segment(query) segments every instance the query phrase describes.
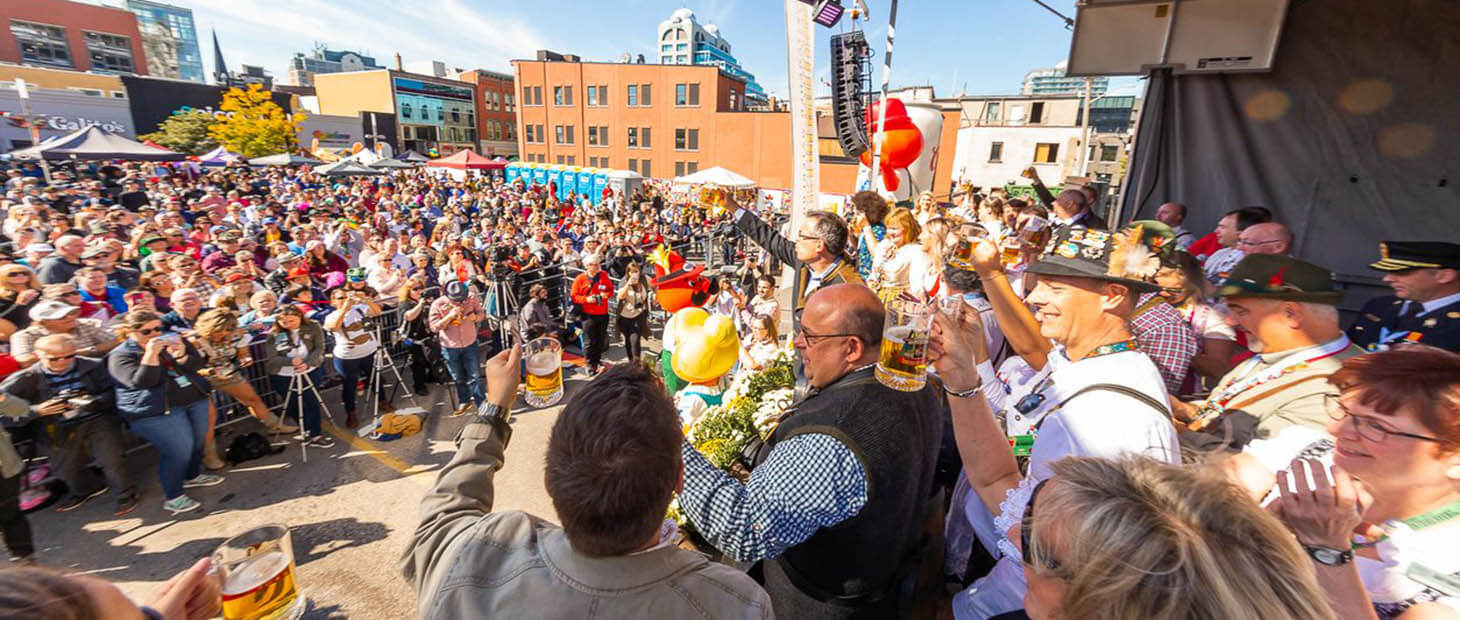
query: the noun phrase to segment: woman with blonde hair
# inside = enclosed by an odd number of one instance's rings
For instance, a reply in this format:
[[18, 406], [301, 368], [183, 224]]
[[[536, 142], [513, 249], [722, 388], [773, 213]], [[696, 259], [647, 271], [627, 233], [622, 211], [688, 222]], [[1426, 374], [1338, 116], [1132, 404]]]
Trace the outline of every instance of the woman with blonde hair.
[[922, 292], [912, 289], [912, 282], [923, 282], [930, 268], [927, 257], [918, 241], [921, 229], [912, 213], [904, 208], [896, 208], [891, 210], [885, 219], [887, 230], [885, 239], [879, 243], [875, 254], [871, 277], [867, 285], [879, 294], [884, 302], [895, 298], [906, 292], [917, 296]]
[[924, 255], [922, 264], [923, 268], [921, 272], [910, 277], [910, 288], [922, 297], [934, 297], [939, 293], [942, 273], [947, 264], [947, 256], [956, 242], [951, 221], [943, 217], [934, 217], [925, 224], [918, 239]]
[[18, 329], [23, 329], [30, 324], [29, 310], [40, 301], [42, 291], [38, 280], [33, 270], [23, 264], [11, 263], [0, 267], [0, 318], [12, 324]]
[[933, 192], [925, 190], [919, 194], [914, 207], [913, 213], [917, 222], [920, 226], [924, 225], [933, 218], [941, 216], [941, 212], [935, 200]]
[[[252, 416], [260, 421], [270, 433], [281, 434], [295, 432], [297, 427], [284, 424], [271, 413], [262, 399], [243, 375], [242, 369], [251, 366], [255, 361], [249, 349], [247, 332], [240, 328], [237, 316], [233, 311], [219, 308], [206, 311], [196, 319], [193, 330], [186, 337], [204, 355], [205, 365], [199, 373], [210, 381], [215, 389], [233, 398], [247, 409]], [[205, 463], [211, 468], [218, 468], [206, 462], [212, 453], [205, 449]], [[210, 419], [216, 418], [216, 409], [210, 413]], [[210, 432], [209, 448], [212, 443]]]
[[1300, 546], [1277, 519], [1263, 510], [1213, 469], [1184, 467], [1139, 457], [1112, 459], [1073, 457], [1051, 463], [1052, 476], [1036, 486], [1018, 530], [1026, 578], [1025, 613], [1035, 620], [1102, 618], [1145, 618], [1206, 620], [1260, 618], [1322, 620], [1335, 618]]

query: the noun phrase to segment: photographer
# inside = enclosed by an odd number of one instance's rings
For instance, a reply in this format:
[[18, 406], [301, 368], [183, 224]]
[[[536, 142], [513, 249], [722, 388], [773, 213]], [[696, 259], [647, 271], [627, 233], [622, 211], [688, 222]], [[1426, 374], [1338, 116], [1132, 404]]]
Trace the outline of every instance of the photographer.
[[107, 355], [107, 369], [116, 382], [117, 410], [135, 433], [153, 445], [159, 453], [158, 474], [165, 496], [164, 509], [174, 514], [200, 509], [202, 505], [182, 492], [187, 488], [218, 485], [223, 477], [202, 473], [202, 457], [209, 420], [211, 384], [197, 372], [207, 363], [192, 346], [175, 334], [165, 334], [161, 317], [149, 310], [130, 310], [120, 323], [127, 340]]
[[581, 327], [584, 334], [585, 357], [590, 375], [596, 375], [601, 369], [601, 357], [607, 346], [607, 337], [609, 301], [613, 297], [614, 289], [613, 282], [601, 267], [601, 260], [597, 254], [585, 254], [583, 258], [585, 272], [576, 277], [571, 288], [571, 300], [579, 306], [581, 317]]
[[[57, 505], [57, 512], [66, 512], [78, 508], [88, 500], [111, 489], [116, 500], [115, 514], [119, 517], [135, 509], [137, 501], [134, 489], [127, 475], [124, 462], [124, 442], [121, 424], [115, 413], [116, 403], [113, 381], [98, 358], [78, 357], [75, 339], [67, 334], [46, 335], [35, 342], [38, 363], [11, 375], [0, 386], [0, 391], [32, 403], [31, 412], [50, 421], [43, 433], [50, 445], [52, 465], [67, 485], [70, 494]], [[92, 457], [102, 465], [107, 485], [100, 485], [86, 466]]]
[[427, 311], [435, 298], [439, 296], [439, 287], [429, 286], [424, 274], [412, 276], [398, 292], [398, 306], [403, 309], [402, 321], [400, 329], [404, 336], [406, 349], [409, 354], [413, 391], [418, 395], [426, 395], [428, 382], [434, 382], [440, 378], [433, 379], [431, 371], [435, 342], [434, 335], [427, 325]]
[[479, 349], [477, 345], [478, 325], [484, 318], [480, 303], [467, 286], [460, 282], [448, 282], [445, 287], [445, 296], [438, 298], [431, 304], [428, 319], [428, 328], [437, 335], [449, 371], [455, 383], [458, 408], [452, 413], [453, 417], [465, 414], [485, 402], [485, 388]]
[[549, 336], [557, 337], [559, 330], [559, 326], [552, 318], [548, 304], [549, 292], [546, 286], [539, 283], [532, 285], [529, 291], [528, 300], [523, 306], [520, 312], [521, 334], [523, 341], [529, 341], [538, 337]]
[[269, 340], [264, 349], [266, 353], [265, 367], [271, 374], [270, 379], [273, 390], [285, 400], [285, 419], [297, 418], [304, 429], [303, 438], [309, 447], [332, 448], [335, 442], [322, 432], [321, 407], [317, 391], [306, 385], [295, 385], [295, 377], [306, 375], [315, 387], [322, 383], [324, 374], [321, 370], [326, 344], [324, 333], [319, 324], [307, 318], [297, 306], [282, 306], [276, 311], [274, 324], [269, 333]]
[[357, 384], [363, 379], [366, 383], [366, 389], [383, 399], [383, 392], [379, 386], [369, 385], [370, 371], [374, 364], [379, 344], [374, 332], [374, 328], [366, 319], [380, 315], [380, 307], [373, 298], [360, 291], [341, 288], [331, 292], [330, 300], [333, 310], [324, 321], [323, 326], [326, 331], [334, 334], [333, 366], [342, 380], [341, 395], [346, 411], [346, 427], [351, 428], [358, 426], [356, 395]]

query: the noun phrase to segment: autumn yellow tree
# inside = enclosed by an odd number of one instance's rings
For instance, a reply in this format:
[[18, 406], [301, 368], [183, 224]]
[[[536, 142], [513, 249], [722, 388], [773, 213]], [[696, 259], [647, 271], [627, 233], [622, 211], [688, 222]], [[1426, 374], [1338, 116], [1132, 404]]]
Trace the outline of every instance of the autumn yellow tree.
[[246, 90], [232, 87], [225, 93], [220, 108], [227, 115], [209, 129], [209, 136], [229, 150], [250, 158], [290, 151], [298, 147], [297, 135], [301, 122], [307, 117], [301, 112], [289, 114], [272, 101], [270, 92], [262, 89], [259, 84], [249, 84]]

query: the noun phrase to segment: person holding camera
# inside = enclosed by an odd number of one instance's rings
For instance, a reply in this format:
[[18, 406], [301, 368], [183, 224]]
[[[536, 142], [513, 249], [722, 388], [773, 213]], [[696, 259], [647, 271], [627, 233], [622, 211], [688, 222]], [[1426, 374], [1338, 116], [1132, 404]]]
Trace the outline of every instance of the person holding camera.
[[576, 277], [571, 288], [571, 300], [579, 307], [581, 318], [581, 326], [584, 336], [584, 347], [589, 375], [595, 375], [600, 372], [602, 355], [607, 346], [607, 337], [609, 302], [614, 293], [614, 286], [610, 277], [602, 270], [601, 259], [598, 254], [585, 254], [582, 259], [585, 271]]
[[358, 427], [356, 393], [357, 384], [363, 379], [367, 382], [366, 388], [383, 399], [383, 393], [378, 386], [368, 386], [370, 374], [379, 346], [373, 327], [366, 320], [380, 314], [381, 307], [373, 298], [357, 290], [338, 288], [331, 292], [330, 300], [333, 310], [324, 320], [323, 328], [334, 335], [333, 366], [342, 379], [341, 395], [346, 411], [346, 427], [353, 428]]
[[424, 273], [420, 273], [407, 280], [398, 293], [397, 304], [403, 311], [400, 329], [403, 335], [406, 349], [409, 354], [413, 391], [418, 395], [425, 395], [427, 391], [427, 383], [432, 382], [430, 350], [429, 345], [434, 344], [433, 332], [428, 327], [428, 309], [435, 298], [439, 296], [439, 287], [430, 286]]
[[163, 508], [174, 514], [200, 509], [201, 503], [184, 494], [184, 489], [217, 485], [223, 481], [223, 477], [202, 473], [202, 458], [209, 421], [211, 384], [197, 372], [207, 363], [198, 351], [176, 334], [165, 334], [161, 316], [148, 310], [132, 310], [122, 319], [121, 328], [127, 339], [107, 355], [107, 369], [116, 382], [116, 408], [133, 432], [153, 445], [159, 453], [158, 474], [165, 496]]
[[478, 325], [485, 317], [481, 304], [465, 283], [453, 280], [445, 285], [445, 295], [432, 302], [428, 317], [428, 328], [437, 335], [449, 371], [455, 383], [458, 408], [452, 413], [452, 417], [463, 415], [485, 402], [485, 388], [479, 349], [477, 345]]
[[621, 288], [617, 296], [618, 303], [616, 321], [618, 332], [622, 335], [628, 361], [640, 360], [642, 353], [641, 339], [648, 334], [648, 307], [652, 294], [648, 279], [644, 276], [642, 264], [638, 262], [632, 262], [627, 265]]
[[[324, 331], [317, 322], [310, 320], [298, 306], [286, 305], [276, 310], [274, 324], [269, 333], [269, 340], [265, 347], [266, 354], [265, 367], [270, 373], [270, 381], [275, 392], [285, 399], [285, 419], [297, 418], [304, 430], [301, 437], [309, 447], [330, 448], [334, 446], [334, 441], [322, 433], [321, 406], [317, 389], [324, 379], [324, 374], [320, 367], [323, 362], [326, 345]], [[296, 376], [309, 379], [296, 384]]]
[[[34, 347], [37, 363], [8, 377], [0, 385], [0, 392], [31, 402], [30, 413], [46, 420], [48, 424], [42, 433], [50, 444], [51, 465], [67, 485], [70, 494], [57, 505], [57, 512], [67, 512], [78, 508], [87, 501], [111, 490], [116, 500], [115, 514], [119, 516], [132, 512], [137, 502], [134, 486], [127, 475], [124, 460], [125, 443], [120, 421], [114, 412], [116, 405], [114, 382], [98, 358], [78, 357], [75, 338], [67, 334], [51, 334], [38, 339]], [[86, 466], [93, 457], [102, 467], [106, 484], [99, 484]]]

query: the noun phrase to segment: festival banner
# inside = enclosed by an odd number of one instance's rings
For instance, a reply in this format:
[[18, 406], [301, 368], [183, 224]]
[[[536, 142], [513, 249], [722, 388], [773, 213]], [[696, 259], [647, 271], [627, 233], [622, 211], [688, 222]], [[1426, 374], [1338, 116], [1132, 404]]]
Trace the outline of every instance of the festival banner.
[[819, 187], [816, 124], [814, 102], [814, 26], [812, 20], [812, 6], [800, 0], [784, 0], [787, 29], [788, 71], [791, 122], [792, 166], [792, 199], [791, 208], [792, 230], [796, 229], [807, 211], [817, 208]]

